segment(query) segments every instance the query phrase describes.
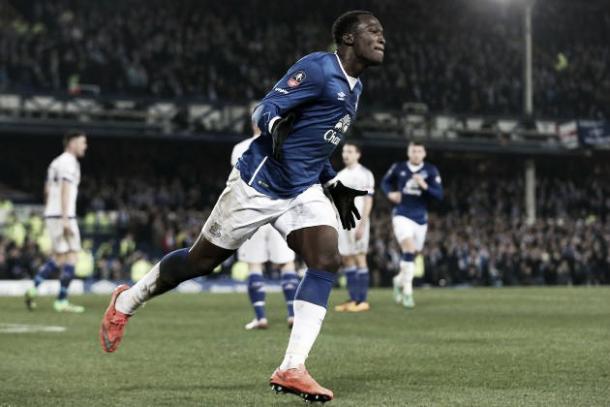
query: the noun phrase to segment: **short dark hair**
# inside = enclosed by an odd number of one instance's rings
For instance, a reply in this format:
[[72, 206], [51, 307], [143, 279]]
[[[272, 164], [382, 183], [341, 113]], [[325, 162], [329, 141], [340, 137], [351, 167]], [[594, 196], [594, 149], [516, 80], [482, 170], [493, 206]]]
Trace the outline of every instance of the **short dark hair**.
[[358, 24], [360, 16], [366, 15], [373, 16], [372, 12], [364, 10], [353, 10], [345, 13], [338, 17], [334, 22], [332, 26], [332, 36], [334, 41], [337, 46], [341, 45], [343, 42], [342, 38], [344, 34], [353, 32], [354, 28]]
[[360, 143], [356, 141], [352, 141], [348, 140], [349, 141], [346, 141], [344, 145], [346, 146], [349, 145], [355, 147], [359, 154], [360, 153], [362, 152], [361, 148], [361, 144]]
[[416, 140], [411, 140], [408, 145], [411, 146], [411, 145], [416, 146], [420, 146], [425, 148], [425, 146], [423, 142]]
[[83, 136], [85, 136], [85, 132], [80, 130], [69, 130], [65, 132], [63, 139], [63, 143], [64, 147], [67, 147], [71, 140], [78, 137]]

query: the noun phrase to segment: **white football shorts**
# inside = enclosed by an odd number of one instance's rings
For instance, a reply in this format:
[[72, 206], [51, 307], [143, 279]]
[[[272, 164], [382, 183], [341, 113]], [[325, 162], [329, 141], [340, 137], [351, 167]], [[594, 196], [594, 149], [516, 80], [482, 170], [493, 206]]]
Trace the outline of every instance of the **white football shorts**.
[[64, 236], [63, 223], [60, 218], [45, 218], [45, 226], [51, 240], [52, 246], [52, 250], [54, 254], [64, 254], [68, 252], [79, 252], [81, 249], [81, 243], [80, 234], [77, 221], [76, 219], [70, 219], [70, 224], [71, 236]]
[[392, 220], [395, 237], [399, 243], [408, 238], [413, 239], [417, 252], [423, 249], [427, 231], [427, 224], [421, 225], [404, 216], [394, 216]]
[[338, 225], [334, 208], [329, 200], [324, 194], [321, 184], [313, 185], [296, 197], [287, 199], [274, 199], [257, 191], [242, 180], [238, 171], [235, 167], [231, 173], [224, 189], [202, 229], [203, 236], [215, 245], [230, 250], [236, 250], [263, 225], [270, 224], [286, 239], [290, 232], [303, 228], [324, 225], [330, 226], [338, 230]]
[[295, 253], [289, 248], [286, 242], [277, 230], [272, 227], [269, 223], [258, 229], [251, 237], [242, 244], [238, 250], [238, 257], [240, 261], [251, 263], [265, 263], [269, 261], [276, 264], [283, 264], [294, 261], [295, 257]]
[[363, 235], [360, 240], [356, 240], [356, 227], [350, 230], [340, 229], [338, 243], [339, 253], [343, 256], [350, 256], [360, 254], [366, 254], [368, 251], [370, 235], [370, 222], [367, 222]]

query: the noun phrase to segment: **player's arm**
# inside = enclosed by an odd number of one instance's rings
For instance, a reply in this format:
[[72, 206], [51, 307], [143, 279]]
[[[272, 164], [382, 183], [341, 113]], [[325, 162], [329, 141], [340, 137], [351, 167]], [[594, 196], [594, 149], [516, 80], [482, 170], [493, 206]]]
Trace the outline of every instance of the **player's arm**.
[[428, 177], [427, 186], [426, 192], [435, 199], [439, 201], [443, 199], [444, 195], [441, 178], [439, 172], [435, 169], [433, 174]]
[[367, 196], [363, 197], [363, 202], [362, 217], [361, 221], [358, 225], [355, 232], [355, 236], [356, 240], [360, 240], [363, 237], [365, 229], [370, 218], [370, 214], [372, 210], [373, 202], [374, 189], [375, 183], [373, 175], [369, 172], [367, 175], [367, 183], [365, 187], [367, 191]]
[[364, 203], [362, 217], [362, 223], [368, 222], [372, 209], [375, 184], [375, 181], [372, 173], [368, 172], [367, 175], [367, 184], [365, 189], [367, 190], [367, 196], [364, 197]]
[[381, 182], [381, 188], [386, 196], [392, 203], [397, 204], [401, 203], [402, 195], [400, 191], [396, 191], [397, 173], [397, 165], [395, 162], [386, 173], [383, 178]]
[[320, 174], [319, 179], [320, 183], [324, 186], [326, 186], [332, 181], [333, 181], [337, 174], [329, 160], [328, 159], [325, 163], [323, 168]]
[[64, 235], [68, 236], [72, 234], [70, 226], [68, 210], [69, 206], [70, 198], [70, 185], [71, 181], [65, 178], [62, 178], [61, 183], [61, 219], [62, 219]]
[[237, 149], [236, 147], [238, 146], [234, 146], [232, 150], [231, 157], [231, 167], [234, 167], [236, 164], [239, 158]]
[[302, 60], [293, 66], [265, 97], [256, 109], [253, 118], [263, 133], [271, 135], [273, 142], [273, 154], [275, 159], [281, 159], [283, 142], [292, 130], [293, 125], [297, 118], [295, 110], [301, 105], [317, 98], [321, 95], [324, 85], [324, 76], [321, 68], [317, 63], [313, 63], [308, 60]]
[[70, 203], [70, 188], [72, 183], [75, 182], [70, 166], [64, 162], [59, 164], [57, 176], [60, 183], [60, 206], [64, 235], [68, 236], [72, 234], [70, 226], [69, 213], [68, 214]]
[[49, 181], [47, 180], [46, 179], [43, 192], [44, 200], [44, 205], [46, 206], [48, 202], [49, 190]]

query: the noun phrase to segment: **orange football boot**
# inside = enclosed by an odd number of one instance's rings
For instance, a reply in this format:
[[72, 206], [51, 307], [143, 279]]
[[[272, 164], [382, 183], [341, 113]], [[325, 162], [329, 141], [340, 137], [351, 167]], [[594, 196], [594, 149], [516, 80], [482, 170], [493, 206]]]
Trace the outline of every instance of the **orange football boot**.
[[124, 334], [124, 330], [130, 316], [122, 313], [115, 308], [115, 303], [117, 298], [120, 293], [130, 288], [128, 285], [124, 284], [115, 288], [112, 295], [109, 305], [103, 317], [99, 332], [101, 346], [105, 352], [114, 352], [118, 347]]
[[332, 391], [321, 386], [314, 380], [306, 369], [304, 365], [301, 365], [295, 369], [280, 370], [279, 368], [275, 370], [270, 379], [271, 388], [277, 393], [290, 393], [298, 396], [302, 398], [307, 402], [319, 402], [324, 403], [333, 399], [334, 396]]
[[350, 309], [349, 308], [356, 306], [356, 302], [351, 300], [349, 300], [345, 302], [336, 306], [334, 308], [336, 312], [346, 312]]
[[346, 312], [365, 312], [370, 310], [370, 304], [367, 302], [361, 302], [357, 304], [355, 304], [355, 303], [347, 308]]

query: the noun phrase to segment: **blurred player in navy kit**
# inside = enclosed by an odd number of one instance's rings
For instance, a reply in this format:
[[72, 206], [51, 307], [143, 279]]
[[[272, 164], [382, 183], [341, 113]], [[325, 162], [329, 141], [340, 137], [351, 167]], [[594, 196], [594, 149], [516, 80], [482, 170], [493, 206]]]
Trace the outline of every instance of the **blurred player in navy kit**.
[[[340, 265], [340, 256], [338, 250], [337, 213], [344, 228], [351, 229], [360, 216], [354, 204], [354, 197], [368, 194], [345, 186], [339, 181], [332, 181], [336, 174], [328, 158], [345, 136], [355, 116], [363, 85], [358, 78], [369, 66], [382, 64], [384, 57], [385, 42], [382, 25], [372, 13], [365, 11], [351, 11], [340, 16], [333, 24], [332, 32], [337, 48], [337, 53], [314, 52], [296, 62], [265, 97], [257, 109], [255, 119], [262, 133], [241, 157], [229, 177], [226, 186], [193, 247], [168, 253], [147, 275], [130, 288], [125, 285], [117, 287], [103, 318], [99, 334], [103, 351], [112, 352], [118, 348], [128, 320], [142, 303], [174, 288], [183, 281], [211, 273], [215, 267], [228, 257], [261, 226], [269, 223], [286, 238], [290, 247], [301, 256], [308, 268], [295, 294], [294, 307], [294, 322], [284, 359], [270, 378], [270, 384], [276, 391], [292, 393], [311, 401], [327, 401], [333, 399], [333, 392], [319, 385], [308, 372], [304, 364], [318, 335], [325, 316], [328, 299]], [[333, 202], [323, 193], [325, 186]]]
[[443, 200], [443, 190], [440, 175], [436, 167], [429, 163], [423, 161], [426, 156], [425, 146], [416, 142], [411, 142], [407, 148], [408, 161], [403, 161], [393, 164], [384, 177], [381, 184], [381, 188], [391, 202], [395, 205], [392, 212], [392, 222], [395, 236], [400, 245], [402, 253], [399, 273], [394, 279], [394, 295], [396, 303], [401, 303], [407, 308], [413, 308], [415, 304], [413, 297], [412, 282], [415, 269], [415, 254], [422, 250], [427, 232], [427, 207], [429, 198]]

